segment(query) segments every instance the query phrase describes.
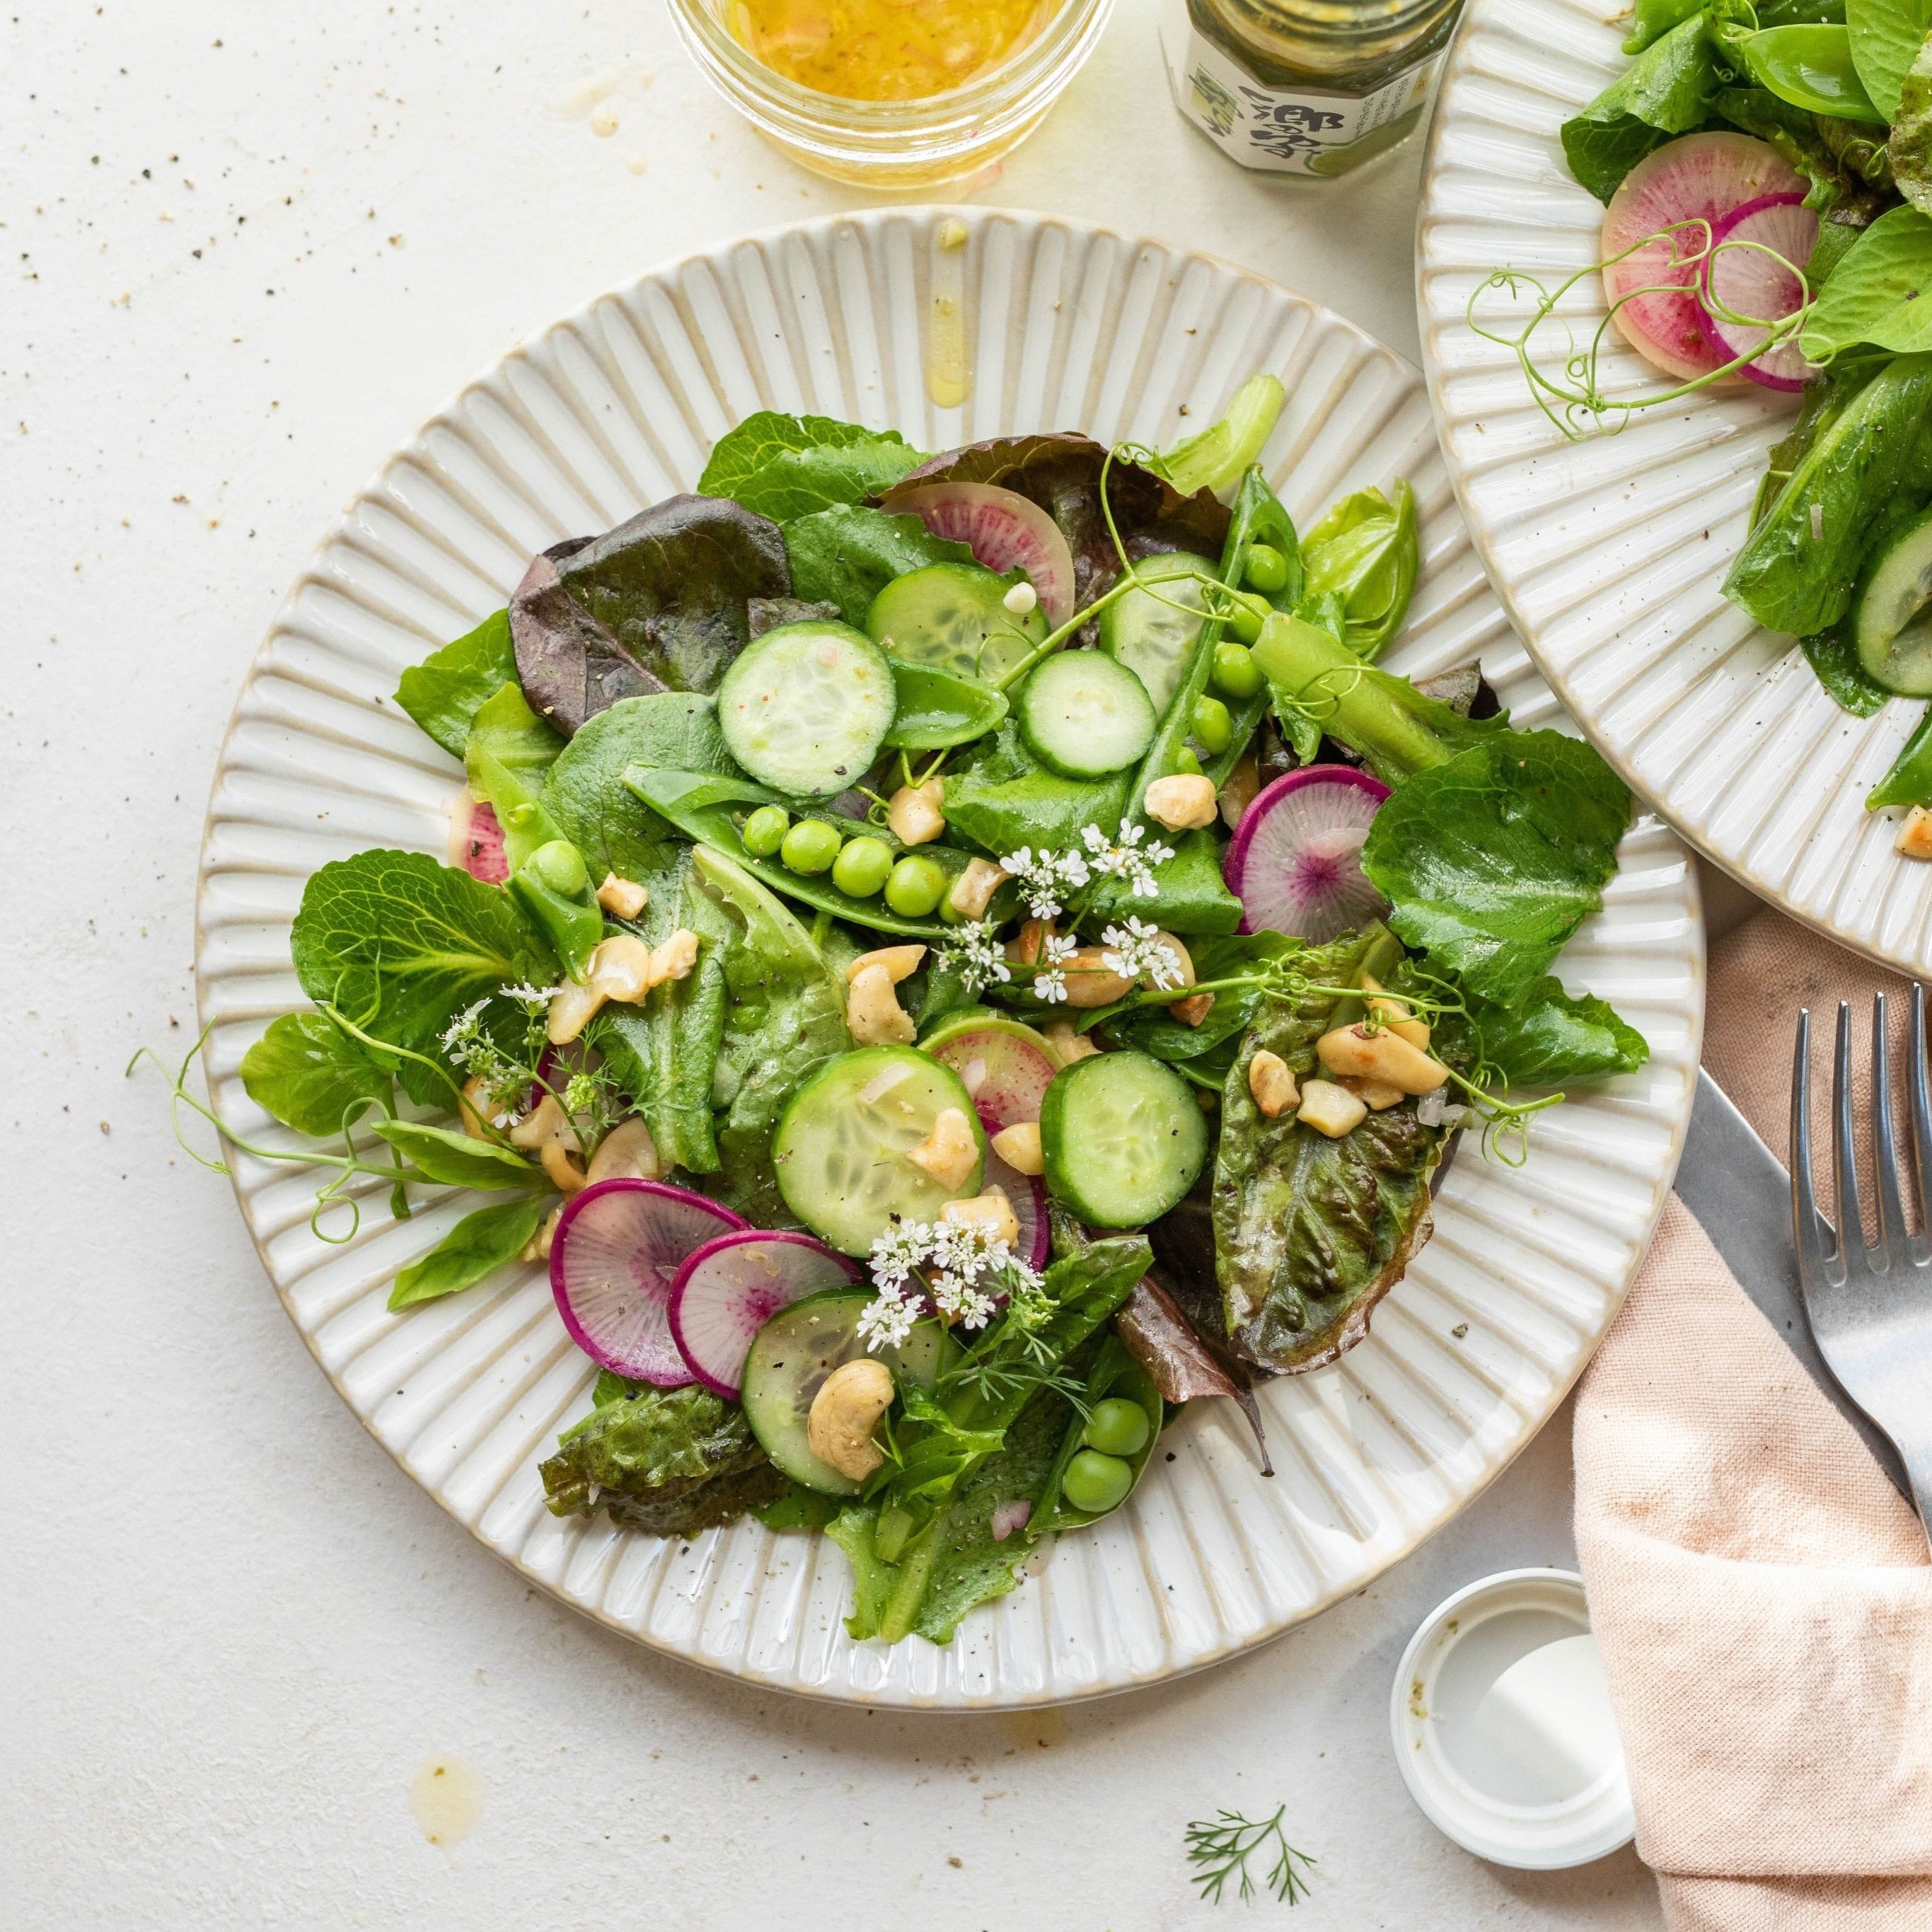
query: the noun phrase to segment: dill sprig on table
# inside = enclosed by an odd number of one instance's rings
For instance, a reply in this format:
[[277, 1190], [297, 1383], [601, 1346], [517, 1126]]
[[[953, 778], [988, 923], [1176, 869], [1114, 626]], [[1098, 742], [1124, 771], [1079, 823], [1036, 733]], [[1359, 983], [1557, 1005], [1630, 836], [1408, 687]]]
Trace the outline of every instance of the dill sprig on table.
[[1254, 1884], [1250, 1870], [1250, 1859], [1273, 1841], [1274, 1858], [1264, 1881], [1279, 1900], [1293, 1905], [1308, 1894], [1305, 1870], [1316, 1863], [1315, 1858], [1288, 1845], [1282, 1828], [1285, 1804], [1264, 1820], [1253, 1821], [1238, 1813], [1220, 1809], [1213, 1820], [1192, 1820], [1186, 1828], [1186, 1858], [1199, 1869], [1192, 1879], [1205, 1902], [1219, 1903], [1230, 1877], [1238, 1878], [1238, 1898], [1245, 1902], [1253, 1896]]

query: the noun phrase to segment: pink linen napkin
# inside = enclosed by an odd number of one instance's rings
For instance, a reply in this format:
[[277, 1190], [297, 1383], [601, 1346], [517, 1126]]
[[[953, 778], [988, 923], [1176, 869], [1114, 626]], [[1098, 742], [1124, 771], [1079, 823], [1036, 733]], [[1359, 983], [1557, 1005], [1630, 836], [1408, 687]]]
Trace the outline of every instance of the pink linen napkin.
[[[1638, 1852], [1658, 1874], [1666, 1925], [1678, 1932], [1932, 1932], [1932, 1564], [1918, 1519], [1740, 1288], [1690, 1215], [1673, 1198], [1639, 1280], [1579, 1389], [1576, 1412], [1576, 1544], [1636, 1800]], [[1852, 999], [1864, 1052], [1871, 988], [1908, 988], [1778, 914], [1766, 911], [1714, 949], [1704, 1062], [1774, 1150], [1786, 1154], [1791, 1027], [1802, 1004], [1828, 1033], [1839, 997]]]

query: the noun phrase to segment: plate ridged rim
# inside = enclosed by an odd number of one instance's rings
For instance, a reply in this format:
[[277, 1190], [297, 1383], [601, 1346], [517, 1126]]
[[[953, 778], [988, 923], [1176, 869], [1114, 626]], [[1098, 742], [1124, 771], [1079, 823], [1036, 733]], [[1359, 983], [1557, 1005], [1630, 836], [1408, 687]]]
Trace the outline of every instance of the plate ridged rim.
[[[465, 388], [382, 466], [324, 538], [253, 660], [219, 758], [196, 899], [197, 989], [209, 1088], [226, 1118], [268, 1142], [280, 1133], [242, 1093], [236, 1066], [266, 1019], [302, 1003], [286, 958], [286, 925], [307, 874], [325, 859], [382, 842], [440, 850], [442, 808], [460, 772], [383, 700], [398, 669], [501, 600], [529, 550], [694, 481], [704, 441], [752, 407], [809, 408], [895, 425], [927, 447], [1077, 420], [1102, 435], [1171, 441], [1184, 400], [1206, 421], [1254, 366], [1276, 367], [1292, 398], [1264, 458], [1293, 512], [1304, 518], [1346, 488], [1411, 475], [1423, 514], [1425, 580], [1395, 664], [1423, 675], [1480, 656], [1520, 722], [1568, 727], [1504, 620], [1454, 509], [1418, 372], [1352, 324], [1258, 276], [1197, 252], [1066, 220], [969, 208], [889, 209], [768, 231], [647, 274], [535, 336]], [[382, 1307], [389, 1278], [477, 1199], [430, 1190], [416, 1220], [392, 1228], [379, 1210], [349, 1246], [325, 1250], [303, 1226], [313, 1175], [238, 1156], [234, 1185], [250, 1237], [303, 1340], [346, 1403], [404, 1470], [494, 1552], [565, 1602], [655, 1648], [763, 1686], [866, 1705], [980, 1710], [1066, 1702], [1160, 1682], [1261, 1643], [1366, 1584], [1479, 1494], [1547, 1420], [1609, 1324], [1660, 1213], [1688, 1124], [1701, 1035], [1703, 959], [1694, 873], [1670, 833], [1644, 819], [1625, 841], [1624, 869], [1563, 962], [1568, 981], [1615, 998], [1653, 1039], [1651, 1066], [1550, 1116], [1529, 1168], [1514, 1173], [1463, 1150], [1438, 1202], [1436, 1236], [1378, 1313], [1370, 1338], [1335, 1367], [1264, 1390], [1279, 1476], [1264, 1483], [1228, 1404], [1194, 1405], [1163, 1438], [1172, 1453], [1120, 1516], [1039, 1558], [1015, 1594], [973, 1614], [950, 1648], [854, 1643], [843, 1632], [846, 1566], [829, 1544], [740, 1524], [682, 1544], [546, 1516], [534, 1466], [558, 1428], [586, 1408], [592, 1370], [568, 1343], [539, 1269], [512, 1270], [467, 1294], [392, 1317]], [[938, 410], [924, 394], [922, 325], [943, 220], [966, 223], [964, 282], [975, 385], [962, 409]]]

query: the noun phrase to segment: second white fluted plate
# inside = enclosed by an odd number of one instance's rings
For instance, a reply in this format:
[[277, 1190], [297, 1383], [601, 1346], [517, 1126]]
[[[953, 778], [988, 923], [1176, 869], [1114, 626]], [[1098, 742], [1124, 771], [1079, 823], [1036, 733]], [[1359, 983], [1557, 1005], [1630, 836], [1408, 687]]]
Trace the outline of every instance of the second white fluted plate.
[[[237, 1198], [271, 1279], [324, 1372], [398, 1462], [484, 1544], [567, 1603], [667, 1652], [763, 1685], [868, 1704], [971, 1710], [1049, 1702], [1141, 1685], [1232, 1655], [1358, 1590], [1469, 1502], [1549, 1418], [1612, 1318], [1661, 1210], [1688, 1119], [1700, 1038], [1703, 960], [1694, 880], [1677, 841], [1646, 820], [1624, 842], [1621, 874], [1561, 964], [1569, 983], [1609, 997], [1650, 1040], [1651, 1064], [1546, 1116], [1527, 1166], [1512, 1170], [1464, 1147], [1438, 1202], [1436, 1235], [1376, 1315], [1372, 1336], [1336, 1365], [1262, 1391], [1278, 1474], [1262, 1478], [1243, 1420], [1225, 1403], [1191, 1406], [1129, 1508], [1043, 1553], [1015, 1594], [970, 1616], [950, 1647], [854, 1642], [844, 1631], [848, 1565], [828, 1541], [742, 1522], [682, 1544], [548, 1514], [536, 1467], [560, 1429], [587, 1408], [593, 1370], [566, 1336], [541, 1270], [513, 1268], [465, 1294], [392, 1316], [384, 1306], [391, 1278], [476, 1202], [453, 1194], [396, 1226], [375, 1204], [358, 1240], [331, 1248], [309, 1232], [313, 1175], [241, 1158]], [[442, 851], [445, 806], [460, 772], [387, 702], [400, 670], [501, 603], [532, 552], [694, 484], [712, 440], [759, 407], [818, 412], [896, 428], [929, 451], [1004, 431], [1070, 428], [1161, 445], [1214, 415], [1250, 372], [1276, 370], [1291, 398], [1264, 458], [1292, 515], [1305, 520], [1349, 488], [1409, 476], [1419, 497], [1426, 551], [1422, 588], [1394, 664], [1424, 674], [1480, 657], [1520, 723], [1562, 723], [1556, 704], [1508, 631], [1453, 503], [1418, 372], [1347, 322], [1260, 278], [1184, 249], [1037, 217], [964, 210], [969, 394], [962, 407], [934, 407], [924, 376], [940, 211], [886, 212], [774, 232], [652, 273], [559, 323], [475, 382], [388, 460], [325, 540], [249, 669], [216, 777], [202, 862], [197, 964], [212, 1091], [236, 1126], [272, 1136], [236, 1077], [240, 1056], [270, 1016], [303, 1004], [288, 960], [288, 927], [307, 876], [322, 862], [376, 844]]]

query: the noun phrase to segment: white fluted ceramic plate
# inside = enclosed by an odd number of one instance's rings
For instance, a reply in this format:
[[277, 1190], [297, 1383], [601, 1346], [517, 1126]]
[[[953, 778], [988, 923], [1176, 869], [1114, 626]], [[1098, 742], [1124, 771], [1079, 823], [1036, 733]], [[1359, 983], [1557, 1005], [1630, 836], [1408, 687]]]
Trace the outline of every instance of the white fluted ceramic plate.
[[[1632, 832], [1606, 905], [1564, 958], [1566, 977], [1611, 998], [1652, 1043], [1650, 1066], [1548, 1117], [1526, 1168], [1492, 1166], [1466, 1144], [1438, 1204], [1436, 1236], [1376, 1316], [1372, 1336], [1337, 1365], [1262, 1392], [1278, 1477], [1261, 1478], [1241, 1418], [1224, 1403], [1191, 1407], [1132, 1504], [1095, 1531], [1063, 1540], [1011, 1596], [971, 1616], [949, 1648], [854, 1643], [844, 1633], [848, 1569], [830, 1542], [742, 1523], [683, 1544], [546, 1514], [536, 1467], [561, 1428], [586, 1409], [593, 1371], [566, 1336], [540, 1270], [513, 1268], [470, 1292], [394, 1317], [384, 1310], [390, 1278], [475, 1202], [452, 1194], [396, 1226], [376, 1199], [353, 1244], [323, 1246], [307, 1226], [314, 1176], [238, 1160], [242, 1211], [290, 1316], [342, 1397], [412, 1477], [487, 1546], [566, 1602], [670, 1654], [771, 1687], [868, 1704], [976, 1709], [1064, 1700], [1148, 1683], [1238, 1652], [1357, 1590], [1449, 1518], [1504, 1466], [1556, 1407], [1610, 1320], [1660, 1210], [1687, 1123], [1700, 1042], [1702, 963], [1694, 882], [1678, 842], [1648, 820]], [[533, 551], [694, 484], [712, 440], [758, 407], [816, 411], [892, 427], [934, 451], [996, 432], [1072, 426], [1158, 443], [1213, 417], [1242, 377], [1277, 370], [1291, 398], [1267, 458], [1292, 513], [1306, 519], [1346, 489], [1408, 475], [1424, 513], [1424, 584], [1396, 664], [1432, 671], [1478, 655], [1522, 723], [1560, 722], [1556, 706], [1508, 630], [1452, 502], [1418, 373], [1350, 325], [1262, 279], [1186, 250], [1051, 220], [968, 210], [964, 281], [971, 391], [962, 408], [933, 407], [922, 373], [938, 214], [893, 212], [804, 226], [724, 248], [644, 278], [553, 328], [472, 384], [387, 463], [332, 531], [293, 590], [248, 674], [215, 781], [202, 870], [198, 964], [210, 1083], [224, 1116], [270, 1135], [236, 1077], [239, 1057], [268, 1017], [302, 1004], [288, 958], [288, 926], [307, 876], [322, 862], [376, 844], [441, 852], [457, 768], [386, 702], [400, 670], [501, 603]]]
[[[1418, 292], [1425, 367], [1449, 472], [1476, 544], [1512, 621], [1568, 710], [1642, 797], [1689, 840], [1754, 890], [1838, 940], [1916, 976], [1932, 972], [1932, 868], [1892, 852], [1898, 814], [1867, 814], [1862, 802], [1918, 720], [1923, 706], [1901, 700], [1862, 721], [1835, 706], [1790, 638], [1761, 628], [1720, 595], [1720, 582], [1743, 540], [1768, 448], [1791, 423], [1796, 401], [1744, 385], [1639, 415], [1619, 434], [1569, 443], [1537, 409], [1512, 352], [1477, 335], [1466, 319], [1471, 294], [1493, 270], [1508, 265], [1554, 286], [1597, 262], [1603, 207], [1567, 172], [1558, 127], [1629, 65], [1619, 50], [1628, 15], [1592, 0], [1473, 0], [1446, 69], [1434, 118], [1418, 231]], [[1654, 393], [1664, 385], [1618, 339], [1602, 361], [1603, 388], [1612, 396]], [[1592, 274], [1562, 309], [1584, 344], [1606, 313], [1600, 279]]]

